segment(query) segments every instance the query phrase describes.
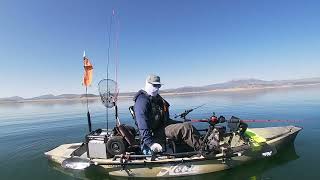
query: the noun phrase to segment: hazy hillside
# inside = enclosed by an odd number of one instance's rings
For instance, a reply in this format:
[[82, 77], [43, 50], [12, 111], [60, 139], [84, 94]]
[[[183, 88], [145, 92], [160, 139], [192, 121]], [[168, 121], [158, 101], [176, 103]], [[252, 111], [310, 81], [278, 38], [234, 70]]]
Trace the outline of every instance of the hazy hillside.
[[[244, 89], [263, 88], [267, 88], [288, 87], [292, 86], [292, 87], [300, 85], [309, 85], [320, 84], [320, 78], [305, 78], [307, 79], [285, 80], [267, 81], [256, 79], [250, 79], [234, 80], [223, 83], [220, 83], [197, 87], [189, 86], [172, 89], [161, 90], [161, 93], [182, 93], [205, 92], [217, 90], [226, 90], [239, 88]], [[17, 102], [34, 101], [57, 100], [79, 100], [87, 96], [84, 94], [62, 94], [56, 96], [52, 94], [43, 95], [31, 98], [25, 99], [21, 97], [17, 96], [10, 97], [6, 98], [0, 98], [0, 103], [8, 103]], [[125, 92], [118, 94], [121, 96], [133, 96], [136, 92]], [[86, 95], [90, 98], [100, 97], [99, 95], [91, 94]]]
[[224, 89], [241, 88], [253, 88], [274, 87], [286, 86], [295, 85], [304, 85], [315, 84], [320, 83], [320, 78], [311, 78], [307, 79], [289, 80], [266, 81], [257, 79], [252, 79], [234, 80], [223, 83], [214, 84], [203, 86], [197, 87], [193, 87], [191, 86], [172, 89], [163, 90], [162, 92], [169, 93], [175, 93], [194, 92], [205, 91], [220, 90]]
[[23, 101], [24, 99], [24, 98], [17, 96], [12, 96], [14, 97], [0, 98], [0, 102], [14, 102]]

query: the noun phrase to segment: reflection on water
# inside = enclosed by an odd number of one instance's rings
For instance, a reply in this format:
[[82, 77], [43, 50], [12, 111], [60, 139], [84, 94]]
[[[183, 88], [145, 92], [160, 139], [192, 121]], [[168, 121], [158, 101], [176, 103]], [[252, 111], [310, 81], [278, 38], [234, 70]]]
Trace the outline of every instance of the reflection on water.
[[293, 144], [290, 145], [290, 146], [280, 151], [274, 156], [268, 159], [265, 159], [258, 161], [253, 162], [246, 165], [240, 166], [236, 168], [225, 171], [224, 171], [217, 173], [211, 175], [211, 174], [204, 175], [201, 179], [211, 179], [220, 180], [231, 179], [229, 180], [238, 179], [251, 179], [249, 180], [256, 179], [277, 179], [275, 175], [263, 174], [268, 171], [269, 171], [278, 166], [282, 166], [293, 161], [298, 159], [299, 157], [296, 152]]
[[[303, 131], [297, 136], [294, 147], [289, 148], [273, 158], [248, 164], [234, 169], [212, 174], [189, 177], [185, 177], [185, 179], [250, 179], [320, 179], [317, 166], [320, 159], [317, 152], [320, 147], [320, 139], [319, 135], [320, 129], [319, 121], [320, 117], [320, 87], [311, 87], [307, 88], [280, 89], [240, 92], [225, 92], [192, 96], [174, 96], [166, 97], [170, 104], [171, 115], [177, 114], [185, 110], [205, 103], [206, 105], [190, 113], [189, 118], [205, 118], [211, 115], [213, 111], [228, 118], [234, 115], [244, 119], [272, 119], [301, 120], [296, 125], [305, 127]], [[86, 177], [92, 179], [102, 179], [107, 177], [92, 170], [84, 174], [71, 172], [67, 175], [48, 166], [48, 162], [43, 153], [61, 144], [83, 141], [84, 137], [88, 130], [86, 116], [86, 104], [79, 102], [33, 103], [0, 104], [0, 179], [71, 179], [75, 177]], [[104, 106], [98, 101], [91, 101], [90, 106], [93, 128], [106, 128], [106, 115]], [[129, 106], [133, 104], [132, 99], [119, 99], [119, 115], [122, 123], [134, 125], [128, 110]], [[249, 123], [250, 127], [275, 126], [288, 125], [288, 123]], [[114, 125], [114, 114], [109, 109], [109, 126]], [[195, 123], [196, 127], [203, 128], [208, 125], [204, 123]]]

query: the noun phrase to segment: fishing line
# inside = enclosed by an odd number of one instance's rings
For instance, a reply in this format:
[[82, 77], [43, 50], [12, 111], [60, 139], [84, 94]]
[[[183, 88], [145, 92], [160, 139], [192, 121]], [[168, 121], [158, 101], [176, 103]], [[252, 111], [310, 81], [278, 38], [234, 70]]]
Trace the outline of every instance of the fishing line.
[[120, 22], [116, 15], [114, 16], [115, 26], [115, 82], [117, 83], [116, 85], [116, 89], [117, 93], [116, 97], [118, 97], [119, 92], [118, 83], [118, 77], [119, 61], [119, 36]]

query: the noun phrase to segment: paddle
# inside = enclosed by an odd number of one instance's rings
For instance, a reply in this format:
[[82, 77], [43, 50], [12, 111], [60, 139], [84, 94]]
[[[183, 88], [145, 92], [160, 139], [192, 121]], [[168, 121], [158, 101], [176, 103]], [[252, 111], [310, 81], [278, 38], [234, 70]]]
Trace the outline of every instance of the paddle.
[[[132, 158], [144, 158], [149, 157], [154, 158], [162, 156], [171, 156], [176, 157], [187, 154], [189, 155], [193, 155], [200, 154], [200, 152], [193, 152], [180, 153], [172, 154], [168, 154], [164, 153], [156, 155], [129, 155], [125, 156], [121, 155], [116, 155], [115, 158], [120, 158], [120, 162], [95, 162], [85, 158], [75, 157], [71, 157], [64, 160], [61, 164], [63, 168], [67, 169], [82, 170], [87, 168], [91, 166], [92, 165], [112, 165], [116, 166], [135, 165], [144, 165], [144, 166], [152, 164], [160, 164], [177, 163], [192, 162], [202, 160], [204, 159], [185, 159], [181, 158], [178, 160], [170, 162], [162, 161], [155, 161], [157, 160], [151, 161], [130, 162], [122, 162], [121, 158], [125, 157], [129, 159]], [[215, 159], [228, 158], [237, 156], [241, 156], [243, 154], [235, 153], [234, 154], [230, 154], [226, 155], [222, 154], [218, 154], [207, 159]]]
[[[178, 157], [182, 155], [187, 155], [185, 154], [192, 155], [200, 154], [202, 153], [196, 151], [194, 152], [179, 153], [173, 154], [168, 154], [164, 153], [156, 155], [126, 155], [128, 156], [120, 155], [116, 155], [115, 158], [120, 158], [120, 162], [95, 162], [85, 158], [75, 157], [71, 157], [66, 159], [61, 163], [62, 167], [66, 169], [83, 170], [91, 166], [92, 165], [109, 165], [116, 166], [137, 165], [145, 165], [143, 166], [155, 164], [181, 163], [190, 162], [201, 161], [205, 160], [202, 158], [196, 159], [187, 159], [179, 158], [178, 160], [174, 161], [166, 162], [168, 161], [149, 161], [131, 162], [127, 162], [123, 159], [124, 157], [128, 159], [133, 158], [144, 158], [149, 157], [154, 158], [162, 156], [169, 156]], [[266, 143], [259, 143], [260, 148], [256, 149], [263, 158], [264, 157], [272, 156], [277, 153], [276, 149], [268, 144]], [[214, 156], [210, 156], [210, 158], [204, 158], [207, 159], [218, 159], [235, 157], [244, 155], [241, 152], [251, 149], [253, 147], [247, 146], [249, 147], [237, 149], [235, 152], [235, 148], [231, 153], [232, 154], [217, 154]], [[255, 151], [254, 149], [253, 152]]]

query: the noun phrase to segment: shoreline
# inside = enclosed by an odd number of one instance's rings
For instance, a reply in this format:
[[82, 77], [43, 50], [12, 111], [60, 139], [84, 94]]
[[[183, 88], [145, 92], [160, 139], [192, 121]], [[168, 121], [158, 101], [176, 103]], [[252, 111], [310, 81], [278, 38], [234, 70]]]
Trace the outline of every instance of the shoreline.
[[[161, 93], [162, 96], [167, 97], [177, 96], [198, 95], [211, 94], [220, 93], [227, 92], [225, 93], [236, 92], [241, 92], [258, 91], [263, 90], [284, 89], [289, 88], [308, 87], [320, 85], [320, 83], [311, 83], [313, 84], [292, 85], [271, 86], [259, 87], [254, 87], [236, 88], [216, 89], [206, 91], [190, 92], [184, 92], [178, 93], [180, 92], [174, 93]], [[71, 98], [51, 99], [47, 99], [27, 100], [29, 99], [18, 101], [8, 101], [10, 100], [4, 101], [0, 101], [0, 104], [5, 104], [26, 103], [51, 103], [68, 102], [79, 101], [77, 102], [86, 101], [86, 97], [82, 97], [80, 98]], [[119, 95], [118, 99], [120, 100], [132, 98], [134, 96], [132, 95], [127, 95], [123, 96]], [[99, 95], [98, 97], [88, 97], [89, 102], [90, 101], [95, 101], [100, 99]]]

